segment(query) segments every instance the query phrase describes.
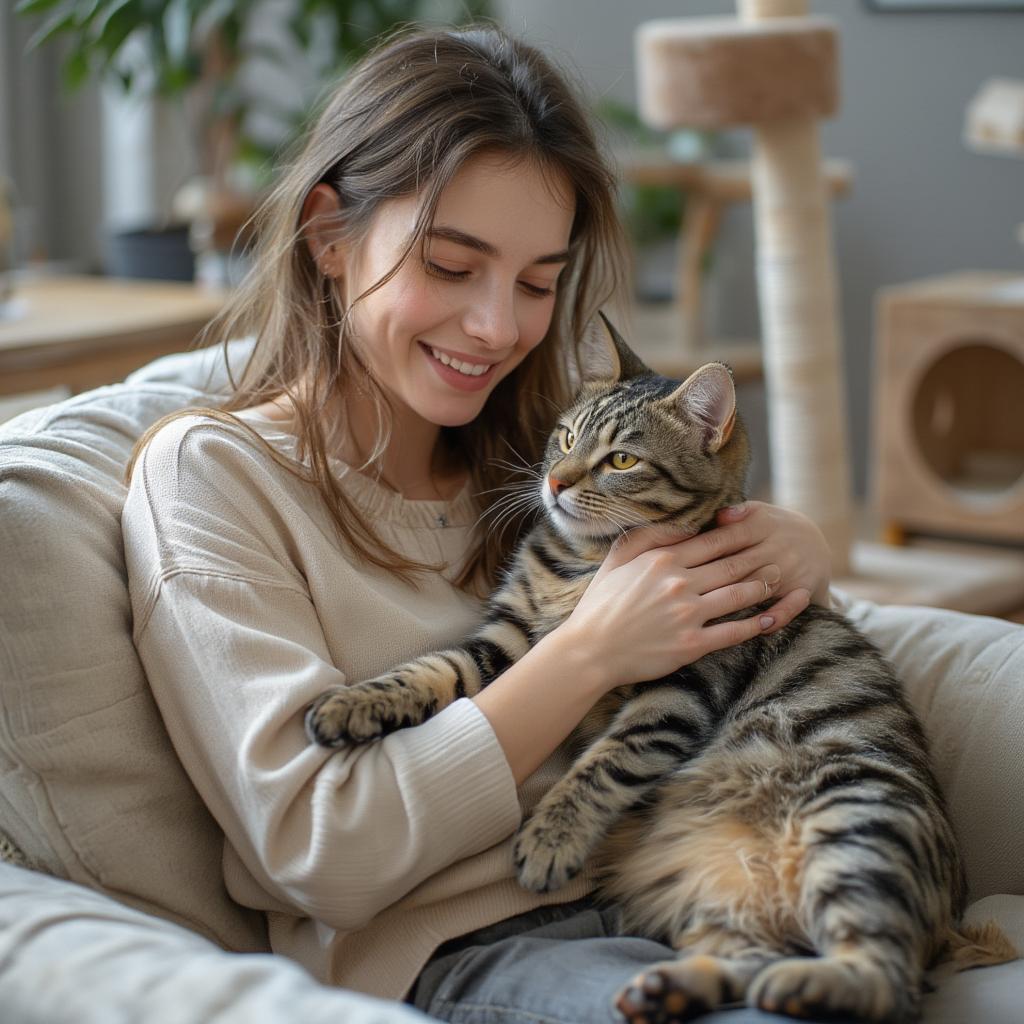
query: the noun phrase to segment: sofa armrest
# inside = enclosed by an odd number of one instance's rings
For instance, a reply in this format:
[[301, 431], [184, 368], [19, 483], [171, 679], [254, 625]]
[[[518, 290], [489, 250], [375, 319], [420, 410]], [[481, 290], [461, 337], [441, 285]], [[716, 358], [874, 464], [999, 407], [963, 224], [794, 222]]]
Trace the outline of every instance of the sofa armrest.
[[206, 1024], [366, 1024], [419, 1024], [429, 1019], [404, 1006], [321, 985], [296, 964], [276, 955], [228, 953], [188, 930], [120, 904], [109, 897], [69, 882], [0, 862], [0, 1000], [5, 1024], [109, 1024], [113, 1021], [153, 1024], [202, 1021]]

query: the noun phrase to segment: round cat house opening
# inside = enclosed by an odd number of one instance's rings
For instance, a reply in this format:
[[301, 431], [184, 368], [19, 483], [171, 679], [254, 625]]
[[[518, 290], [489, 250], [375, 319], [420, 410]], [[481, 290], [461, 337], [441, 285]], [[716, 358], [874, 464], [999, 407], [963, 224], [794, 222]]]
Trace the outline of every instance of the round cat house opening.
[[996, 342], [980, 339], [963, 339], [957, 347], [942, 354], [921, 375], [910, 410], [912, 435], [922, 461], [945, 485], [955, 491], [959, 500], [971, 503], [999, 501], [1024, 481], [1024, 362]]

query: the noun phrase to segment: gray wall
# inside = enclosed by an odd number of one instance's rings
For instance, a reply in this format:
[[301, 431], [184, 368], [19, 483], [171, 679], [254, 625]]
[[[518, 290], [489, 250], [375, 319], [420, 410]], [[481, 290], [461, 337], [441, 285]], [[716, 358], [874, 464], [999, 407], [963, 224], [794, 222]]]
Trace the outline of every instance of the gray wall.
[[[961, 138], [965, 107], [983, 80], [994, 75], [1024, 78], [1024, 13], [945, 13], [879, 14], [859, 0], [812, 0], [811, 11], [835, 18], [841, 30], [842, 110], [821, 133], [825, 155], [850, 159], [855, 169], [854, 190], [835, 207], [834, 225], [840, 279], [851, 437], [857, 491], [864, 493], [868, 452], [873, 299], [880, 286], [963, 268], [1024, 269], [1024, 251], [1014, 238], [1015, 226], [1024, 220], [1024, 161], [976, 154], [964, 148]], [[633, 33], [637, 25], [652, 18], [733, 14], [737, 6], [728, 0], [634, 0], [628, 4], [617, 0], [504, 0], [505, 23], [580, 72], [594, 94], [634, 101]], [[744, 208], [728, 216], [714, 262], [710, 329], [721, 336], [755, 337], [758, 331], [752, 260], [753, 232], [750, 211]], [[747, 140], [741, 132], [722, 139], [726, 151], [746, 152]], [[755, 420], [759, 418], [756, 397], [746, 396]]]

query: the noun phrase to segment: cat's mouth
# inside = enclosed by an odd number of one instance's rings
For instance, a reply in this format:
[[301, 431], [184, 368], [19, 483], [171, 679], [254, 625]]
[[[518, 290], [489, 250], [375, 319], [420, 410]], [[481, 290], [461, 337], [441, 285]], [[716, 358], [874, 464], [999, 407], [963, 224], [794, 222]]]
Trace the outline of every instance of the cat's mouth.
[[544, 496], [544, 504], [548, 514], [558, 529], [567, 535], [578, 538], [592, 540], [613, 539], [622, 532], [622, 527], [597, 514], [569, 508], [548, 492]]

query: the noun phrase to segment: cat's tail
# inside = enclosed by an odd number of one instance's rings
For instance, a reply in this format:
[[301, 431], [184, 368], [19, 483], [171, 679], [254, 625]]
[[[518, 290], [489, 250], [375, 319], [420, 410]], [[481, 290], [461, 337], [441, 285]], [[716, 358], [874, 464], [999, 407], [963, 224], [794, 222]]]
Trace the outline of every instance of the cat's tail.
[[1021, 953], [993, 919], [981, 924], [965, 924], [956, 929], [949, 929], [936, 966], [943, 975], [979, 967], [996, 965], [1021, 958]]

